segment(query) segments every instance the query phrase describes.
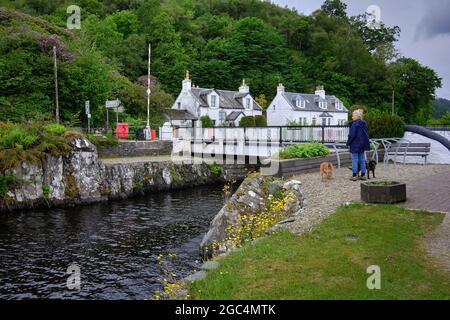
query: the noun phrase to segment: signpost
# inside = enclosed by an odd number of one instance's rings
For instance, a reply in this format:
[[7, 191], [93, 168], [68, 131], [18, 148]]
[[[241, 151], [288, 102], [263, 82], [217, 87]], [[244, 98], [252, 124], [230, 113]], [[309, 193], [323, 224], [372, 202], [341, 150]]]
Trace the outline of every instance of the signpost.
[[116, 99], [118, 100], [114, 100], [106, 101], [105, 106], [107, 114], [107, 120], [106, 129], [108, 133], [109, 127], [109, 109], [115, 109], [116, 113], [116, 125], [119, 121], [118, 120], [118, 113], [124, 111], [123, 107], [120, 106], [120, 100]]

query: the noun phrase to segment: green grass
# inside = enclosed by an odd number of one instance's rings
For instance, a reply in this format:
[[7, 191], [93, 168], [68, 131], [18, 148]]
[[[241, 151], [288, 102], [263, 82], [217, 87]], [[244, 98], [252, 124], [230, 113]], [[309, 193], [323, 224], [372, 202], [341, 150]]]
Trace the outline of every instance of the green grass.
[[[352, 205], [339, 208], [334, 215], [320, 224], [316, 230], [300, 237], [285, 231], [272, 235], [221, 260], [219, 268], [209, 272], [203, 281], [193, 283], [190, 287], [190, 295], [196, 299], [296, 299], [450, 299], [449, 274], [436, 268], [425, 254], [420, 241], [423, 235], [432, 230], [443, 221], [443, 215], [412, 211], [389, 205]], [[381, 269], [381, 290], [369, 290], [366, 285], [367, 279], [370, 275], [365, 272], [370, 265], [378, 265]], [[349, 236], [356, 236], [358, 241], [347, 241]]]

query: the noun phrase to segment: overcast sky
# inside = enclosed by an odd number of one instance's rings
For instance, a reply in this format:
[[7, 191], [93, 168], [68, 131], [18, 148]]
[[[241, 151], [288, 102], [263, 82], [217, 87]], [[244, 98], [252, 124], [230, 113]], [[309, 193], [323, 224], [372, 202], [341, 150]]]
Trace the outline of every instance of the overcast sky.
[[[443, 80], [443, 87], [437, 91], [437, 96], [450, 99], [450, 0], [343, 0], [348, 6], [348, 14], [351, 16], [364, 13], [370, 5], [376, 5], [380, 7], [381, 11], [381, 18], [384, 23], [389, 26], [398, 25], [402, 30], [399, 42], [397, 42], [397, 46], [403, 56], [415, 58], [421, 63], [434, 69]], [[281, 6], [295, 7], [301, 13], [308, 14], [320, 8], [324, 0], [272, 0]]]

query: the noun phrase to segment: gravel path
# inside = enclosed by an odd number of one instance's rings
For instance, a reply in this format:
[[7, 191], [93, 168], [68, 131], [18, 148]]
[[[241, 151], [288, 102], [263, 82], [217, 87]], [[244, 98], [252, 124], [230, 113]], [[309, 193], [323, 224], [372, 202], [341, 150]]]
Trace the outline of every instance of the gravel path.
[[[324, 219], [334, 213], [339, 206], [347, 202], [360, 201], [360, 183], [350, 181], [351, 171], [347, 167], [336, 170], [336, 177], [330, 182], [321, 182], [319, 171], [316, 173], [308, 173], [299, 175], [293, 178], [302, 182], [302, 188], [305, 198], [305, 206], [301, 213], [296, 217], [294, 222], [285, 226], [294, 233], [299, 234], [310, 230]], [[450, 171], [450, 165], [404, 165], [400, 164], [396, 165], [391, 164], [385, 169], [382, 164], [379, 164], [376, 171], [376, 175], [378, 179], [398, 180], [402, 182], [412, 182], [422, 178], [434, 175], [440, 173]]]

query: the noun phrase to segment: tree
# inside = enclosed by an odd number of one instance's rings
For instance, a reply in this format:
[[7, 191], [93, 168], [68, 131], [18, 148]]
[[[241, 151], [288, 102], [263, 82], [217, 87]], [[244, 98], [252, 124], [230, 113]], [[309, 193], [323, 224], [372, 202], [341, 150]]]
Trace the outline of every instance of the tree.
[[350, 19], [351, 23], [353, 27], [357, 31], [367, 48], [370, 52], [374, 52], [378, 49], [379, 50], [389, 50], [392, 52], [387, 56], [386, 60], [389, 60], [394, 57], [396, 52], [392, 49], [392, 45], [397, 41], [401, 33], [401, 29], [397, 26], [392, 27], [388, 27], [383, 23], [376, 27], [370, 27], [368, 23], [367, 14], [362, 14], [364, 15], [359, 15]]
[[347, 14], [346, 9], [347, 11], [347, 5], [341, 1], [339, 0], [325, 0], [325, 1], [321, 7], [321, 10], [326, 14], [331, 17], [340, 18], [347, 18]]
[[139, 25], [138, 19], [136, 15], [133, 11], [128, 10], [124, 10], [113, 14], [107, 18], [111, 19], [114, 24], [116, 25], [117, 31], [121, 33], [125, 38], [129, 36], [129, 35], [136, 34], [138, 31], [138, 23]]
[[435, 98], [435, 92], [442, 84], [442, 79], [437, 75], [435, 71], [427, 67], [423, 66], [415, 60], [410, 58], [402, 58], [390, 66], [391, 76], [390, 80], [395, 91], [395, 109], [396, 113], [404, 118], [407, 123], [425, 124], [432, 116], [432, 104]]

